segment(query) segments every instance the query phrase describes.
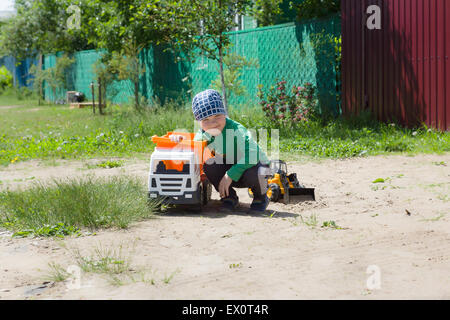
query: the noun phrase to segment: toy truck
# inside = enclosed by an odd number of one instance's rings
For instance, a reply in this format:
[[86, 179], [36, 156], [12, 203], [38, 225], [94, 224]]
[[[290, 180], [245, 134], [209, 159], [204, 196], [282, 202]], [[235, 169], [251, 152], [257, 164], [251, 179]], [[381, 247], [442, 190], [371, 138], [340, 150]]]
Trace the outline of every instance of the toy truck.
[[[204, 205], [211, 199], [212, 187], [203, 171], [203, 162], [213, 155], [206, 146], [207, 141], [193, 141], [195, 133], [173, 132], [169, 132], [161, 137], [153, 136], [152, 140], [156, 145], [155, 149], [151, 156], [148, 186], [148, 195], [149, 199], [160, 200], [161, 203], [180, 205], [188, 205], [197, 210], [201, 210]], [[173, 134], [184, 136], [180, 142], [174, 142], [170, 140], [169, 136]]]
[[[298, 180], [296, 172], [288, 174], [287, 164], [282, 160], [272, 160], [270, 163], [270, 168], [272, 172], [272, 175], [268, 177], [268, 188], [267, 195], [271, 202], [282, 202], [286, 204], [293, 204], [305, 201], [315, 201], [315, 188], [305, 188]], [[249, 197], [253, 197], [253, 193], [249, 187], [248, 191]]]

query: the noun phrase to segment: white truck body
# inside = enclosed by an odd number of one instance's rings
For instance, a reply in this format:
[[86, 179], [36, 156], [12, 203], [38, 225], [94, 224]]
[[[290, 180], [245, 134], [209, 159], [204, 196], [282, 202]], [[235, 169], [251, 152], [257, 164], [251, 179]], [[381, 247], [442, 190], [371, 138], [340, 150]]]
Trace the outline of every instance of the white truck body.
[[[150, 168], [148, 184], [149, 198], [159, 198], [163, 197], [170, 200], [173, 203], [188, 203], [195, 204], [198, 197], [201, 182], [199, 162], [195, 153], [191, 150], [176, 150], [165, 148], [159, 148], [157, 147], [151, 156], [150, 163]], [[182, 172], [176, 172], [176, 170], [166, 170], [162, 160], [184, 161], [184, 167], [189, 169]]]

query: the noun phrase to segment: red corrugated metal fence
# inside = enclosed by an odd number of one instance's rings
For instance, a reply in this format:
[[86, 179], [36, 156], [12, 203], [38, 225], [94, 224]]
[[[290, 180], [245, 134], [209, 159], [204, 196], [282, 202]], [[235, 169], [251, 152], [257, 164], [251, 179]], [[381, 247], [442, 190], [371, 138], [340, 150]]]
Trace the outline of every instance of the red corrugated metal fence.
[[[342, 0], [342, 98], [344, 114], [356, 113], [369, 108], [381, 121], [398, 121], [407, 126], [414, 126], [422, 124], [445, 130], [450, 130], [450, 22], [445, 18], [450, 16], [450, 1], [444, 0]], [[367, 13], [367, 8], [373, 4], [380, 8], [381, 29], [368, 29], [366, 20], [372, 15]]]

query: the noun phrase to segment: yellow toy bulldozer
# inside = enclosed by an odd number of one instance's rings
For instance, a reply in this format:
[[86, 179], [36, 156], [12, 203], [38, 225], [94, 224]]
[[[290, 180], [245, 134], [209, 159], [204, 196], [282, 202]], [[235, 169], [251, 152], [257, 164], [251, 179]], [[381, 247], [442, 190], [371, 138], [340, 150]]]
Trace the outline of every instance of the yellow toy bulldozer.
[[[287, 174], [287, 166], [285, 162], [281, 160], [271, 160], [270, 165], [272, 175], [268, 179], [268, 188], [267, 195], [271, 202], [282, 202], [286, 204], [295, 203], [306, 201], [315, 201], [315, 188], [306, 188], [299, 183], [296, 173]], [[249, 187], [248, 192], [250, 197], [253, 197], [253, 193]]]

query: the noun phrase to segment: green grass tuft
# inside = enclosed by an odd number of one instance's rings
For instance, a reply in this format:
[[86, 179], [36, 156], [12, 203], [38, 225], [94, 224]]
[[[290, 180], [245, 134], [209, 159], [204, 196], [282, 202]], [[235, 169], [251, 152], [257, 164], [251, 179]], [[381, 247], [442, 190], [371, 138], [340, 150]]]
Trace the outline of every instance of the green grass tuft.
[[97, 178], [90, 176], [81, 178], [61, 179], [55, 179], [50, 184], [36, 183], [30, 189], [13, 191], [7, 190], [0, 193], [0, 225], [16, 232], [16, 235], [61, 236], [77, 233], [79, 228], [87, 228], [91, 230], [110, 227], [125, 228], [132, 223], [152, 216], [156, 209], [156, 204], [147, 200], [146, 187], [136, 177], [118, 176], [103, 178]]

